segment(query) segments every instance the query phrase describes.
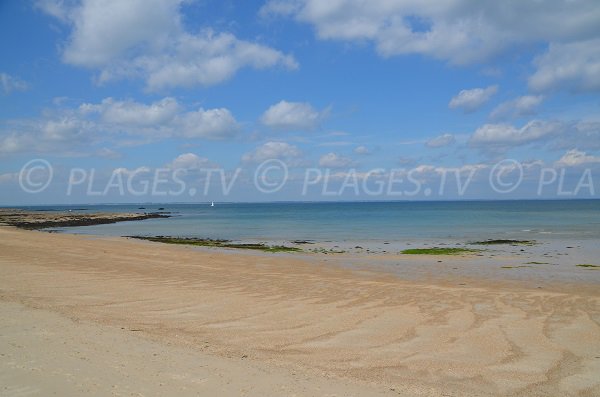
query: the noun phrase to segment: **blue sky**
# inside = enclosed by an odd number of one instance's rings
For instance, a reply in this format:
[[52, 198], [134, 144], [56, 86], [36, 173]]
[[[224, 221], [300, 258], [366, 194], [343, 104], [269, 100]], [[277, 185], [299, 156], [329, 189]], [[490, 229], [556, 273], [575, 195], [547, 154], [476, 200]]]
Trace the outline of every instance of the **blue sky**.
[[[600, 187], [600, 6], [596, 1], [510, 1], [498, 2], [386, 0], [360, 1], [273, 0], [244, 2], [203, 0], [59, 1], [0, 1], [0, 204], [229, 200], [238, 201], [362, 199], [593, 198]], [[174, 195], [134, 194], [118, 187], [134, 175], [133, 186], [145, 178], [156, 178], [155, 169], [171, 170], [165, 186], [181, 187], [171, 173], [178, 168], [185, 188]], [[256, 187], [257, 172], [264, 161], [281, 160], [287, 171], [272, 169], [258, 177], [282, 188], [266, 193]], [[224, 181], [235, 181], [228, 193], [214, 180], [207, 182], [207, 169], [223, 169]], [[499, 169], [504, 184], [520, 182], [514, 190], [498, 192], [489, 182]], [[470, 185], [461, 195], [456, 189], [439, 188], [456, 174]], [[52, 166], [52, 175], [43, 170], [23, 171], [24, 164], [40, 158]], [[48, 186], [35, 193], [24, 187], [24, 176], [37, 187], [52, 177]], [[402, 178], [402, 192], [412, 194], [390, 194], [389, 184]], [[388, 185], [381, 193], [371, 194], [379, 181]]]

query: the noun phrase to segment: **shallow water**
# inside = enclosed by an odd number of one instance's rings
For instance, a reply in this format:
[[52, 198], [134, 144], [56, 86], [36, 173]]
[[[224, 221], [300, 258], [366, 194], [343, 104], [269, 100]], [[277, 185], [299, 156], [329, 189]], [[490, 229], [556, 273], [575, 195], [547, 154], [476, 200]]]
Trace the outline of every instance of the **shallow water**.
[[208, 204], [98, 205], [70, 207], [31, 207], [37, 209], [66, 210], [70, 208], [84, 209], [88, 211], [151, 212], [162, 208], [174, 216], [167, 219], [152, 219], [143, 221], [60, 229], [69, 232], [85, 234], [116, 235], [168, 235], [239, 240], [262, 240], [269, 241], [306, 240], [343, 242], [368, 241], [444, 240], [459, 241], [495, 238], [594, 240], [600, 238], [600, 200], [566, 200], [562, 201], [473, 201], [451, 202], [366, 202], [314, 203], [216, 203], [213, 208]]

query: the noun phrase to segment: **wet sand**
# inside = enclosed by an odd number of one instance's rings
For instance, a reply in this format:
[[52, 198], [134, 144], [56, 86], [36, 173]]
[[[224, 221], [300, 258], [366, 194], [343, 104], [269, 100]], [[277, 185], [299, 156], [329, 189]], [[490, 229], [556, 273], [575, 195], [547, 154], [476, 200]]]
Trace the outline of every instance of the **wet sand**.
[[[325, 262], [324, 255], [262, 254], [233, 251], [225, 252], [126, 239], [55, 234], [0, 227], [0, 297], [2, 314], [0, 348], [0, 381], [13, 395], [45, 395], [49, 387], [65, 395], [76, 395], [86, 388], [99, 395], [162, 395], [178, 390], [185, 395], [245, 395], [306, 395], [515, 396], [566, 395], [596, 396], [600, 394], [600, 290], [594, 277], [565, 283], [546, 281], [542, 288], [531, 279], [506, 280], [472, 276], [404, 278], [397, 275]], [[474, 259], [454, 257], [455, 263]], [[404, 260], [419, 263], [419, 258]]]

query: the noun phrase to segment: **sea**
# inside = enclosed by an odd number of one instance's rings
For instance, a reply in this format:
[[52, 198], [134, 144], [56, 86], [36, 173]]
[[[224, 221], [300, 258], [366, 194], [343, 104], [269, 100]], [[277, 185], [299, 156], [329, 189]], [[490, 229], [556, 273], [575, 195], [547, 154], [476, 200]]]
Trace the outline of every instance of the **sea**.
[[28, 207], [39, 210], [86, 212], [100, 211], [115, 212], [164, 212], [172, 217], [112, 224], [58, 229], [56, 231], [83, 234], [118, 236], [172, 236], [251, 241], [299, 241], [334, 242], [432, 240], [466, 241], [488, 239], [543, 239], [594, 240], [600, 238], [600, 200], [521, 200], [517, 201], [443, 201], [349, 202], [214, 203], [180, 204], [125, 204]]

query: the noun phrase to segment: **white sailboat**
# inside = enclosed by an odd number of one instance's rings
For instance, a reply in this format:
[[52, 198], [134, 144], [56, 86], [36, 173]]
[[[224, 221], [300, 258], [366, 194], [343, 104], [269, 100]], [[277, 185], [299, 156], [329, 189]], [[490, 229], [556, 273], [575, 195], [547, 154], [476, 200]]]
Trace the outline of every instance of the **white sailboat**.
[[211, 201], [211, 207], [214, 207], [214, 201]]

